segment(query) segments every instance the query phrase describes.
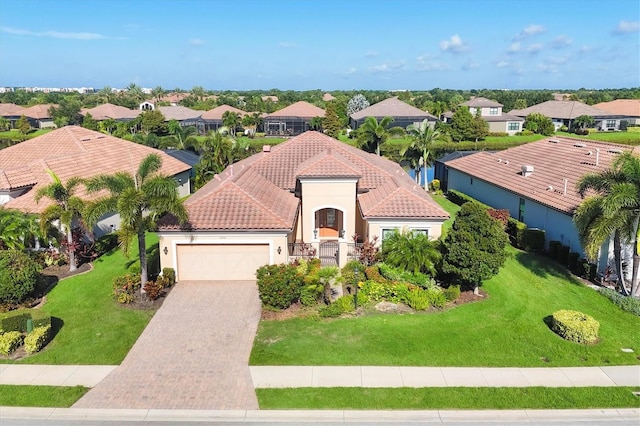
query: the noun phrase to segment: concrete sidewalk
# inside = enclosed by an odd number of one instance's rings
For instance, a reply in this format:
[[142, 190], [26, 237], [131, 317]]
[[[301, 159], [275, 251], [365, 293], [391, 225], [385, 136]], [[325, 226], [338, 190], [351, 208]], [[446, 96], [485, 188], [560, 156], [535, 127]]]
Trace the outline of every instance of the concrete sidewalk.
[[245, 423], [300, 424], [304, 422], [323, 423], [392, 423], [396, 424], [421, 423], [474, 423], [478, 422], [519, 423], [537, 422], [544, 424], [552, 422], [592, 422], [634, 424], [640, 419], [640, 410], [635, 408], [627, 409], [553, 410], [432, 410], [382, 410], [378, 411], [366, 410], [173, 410], [151, 409], [97, 409], [0, 407], [0, 424], [2, 419], [23, 419], [39, 421], [52, 420], [69, 421], [78, 420], [86, 422], [93, 421], [116, 421], [123, 423], [128, 421], [147, 422], [205, 422]]
[[[250, 370], [254, 388], [317, 387], [514, 387], [542, 386], [547, 387], [626, 386], [640, 386], [640, 366], [570, 367], [546, 368], [496, 368], [474, 367], [387, 367], [365, 366], [250, 366]], [[32, 365], [0, 364], [0, 384], [25, 385], [73, 386], [80, 385], [92, 388], [118, 366]]]
[[494, 368], [472, 367], [404, 367], [344, 366], [251, 366], [250, 370], [255, 388], [327, 387], [364, 387], [368, 388], [381, 387], [386, 388], [411, 387], [522, 387], [541, 386], [545, 387], [628, 386], [640, 386], [640, 366], [572, 367], [544, 368]]
[[16, 364], [0, 364], [0, 385], [36, 385], [59, 386], [76, 386], [93, 387], [105, 378], [105, 377], [118, 367], [114, 365], [38, 365]]

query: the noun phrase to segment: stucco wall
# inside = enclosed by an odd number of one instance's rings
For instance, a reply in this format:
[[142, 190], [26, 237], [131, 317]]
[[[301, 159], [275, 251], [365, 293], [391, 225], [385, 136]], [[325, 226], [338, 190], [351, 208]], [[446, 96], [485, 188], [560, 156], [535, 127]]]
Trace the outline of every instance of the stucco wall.
[[436, 221], [415, 220], [407, 219], [370, 219], [368, 222], [368, 231], [367, 238], [371, 239], [375, 236], [379, 237], [378, 244], [381, 244], [384, 229], [393, 229], [402, 230], [404, 227], [412, 230], [427, 229], [430, 240], [436, 239], [440, 237], [442, 228], [442, 221]]

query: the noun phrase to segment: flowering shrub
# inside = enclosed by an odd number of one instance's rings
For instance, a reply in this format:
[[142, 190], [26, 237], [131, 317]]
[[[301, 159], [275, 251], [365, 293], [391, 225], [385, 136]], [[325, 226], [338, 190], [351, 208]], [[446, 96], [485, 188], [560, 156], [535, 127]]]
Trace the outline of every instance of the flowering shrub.
[[21, 344], [23, 340], [23, 337], [21, 333], [17, 331], [10, 331], [0, 335], [0, 354], [4, 355], [8, 355], [14, 352]]
[[118, 302], [118, 303], [125, 304], [132, 303], [135, 299], [135, 292], [140, 288], [141, 284], [139, 275], [134, 273], [130, 273], [125, 275], [116, 277], [113, 280], [113, 294]]
[[43, 327], [37, 327], [32, 330], [24, 339], [24, 346], [25, 350], [28, 354], [32, 354], [38, 352], [49, 342], [51, 326], [45, 326]]
[[299, 299], [303, 281], [301, 276], [297, 272], [295, 265], [279, 264], [281, 265], [266, 265], [259, 268], [256, 273], [260, 299], [264, 305], [270, 306], [275, 308], [286, 309], [293, 303]]

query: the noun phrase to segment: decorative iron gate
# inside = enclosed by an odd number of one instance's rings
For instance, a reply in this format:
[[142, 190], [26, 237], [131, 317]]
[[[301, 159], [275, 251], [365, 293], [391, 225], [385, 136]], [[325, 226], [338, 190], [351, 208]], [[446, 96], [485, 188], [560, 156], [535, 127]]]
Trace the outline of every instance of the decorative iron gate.
[[339, 243], [335, 241], [325, 241], [320, 243], [319, 248], [319, 258], [321, 262], [321, 266], [338, 266], [339, 252]]

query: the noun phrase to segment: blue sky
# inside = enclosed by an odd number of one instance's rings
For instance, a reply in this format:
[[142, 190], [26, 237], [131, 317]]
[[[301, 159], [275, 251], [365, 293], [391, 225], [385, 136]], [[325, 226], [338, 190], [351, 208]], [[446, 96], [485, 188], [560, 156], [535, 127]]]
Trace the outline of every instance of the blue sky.
[[280, 89], [285, 90], [414, 89], [448, 88], [547, 89], [640, 87], [640, 2], [636, 0], [538, 0], [362, 1], [332, 0], [264, 1], [70, 0], [0, 0], [0, 86], [80, 87], [123, 87], [133, 82], [141, 86], [189, 89], [197, 85], [212, 90]]

